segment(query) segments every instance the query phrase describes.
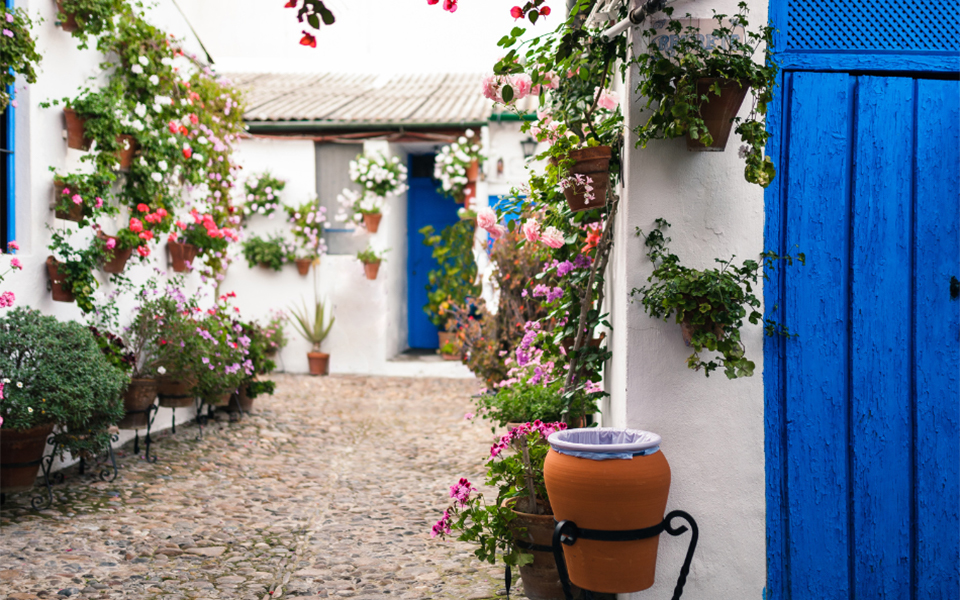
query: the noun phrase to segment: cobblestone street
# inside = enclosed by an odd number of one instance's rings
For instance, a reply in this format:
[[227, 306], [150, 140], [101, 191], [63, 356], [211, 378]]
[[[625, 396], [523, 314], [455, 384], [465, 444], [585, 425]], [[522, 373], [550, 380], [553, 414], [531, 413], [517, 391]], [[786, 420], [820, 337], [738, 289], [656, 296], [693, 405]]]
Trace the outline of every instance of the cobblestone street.
[[480, 599], [493, 597], [503, 588], [502, 567], [478, 563], [469, 544], [430, 539], [430, 527], [447, 505], [449, 486], [463, 475], [479, 483], [491, 436], [489, 426], [462, 418], [473, 409], [469, 398], [480, 386], [476, 380], [336, 376], [323, 378], [279, 374], [277, 396], [257, 399], [253, 413], [239, 422], [210, 422], [199, 442], [195, 423], [158, 436], [153, 447], [160, 460], [153, 465], [133, 455], [129, 444], [119, 453], [120, 476], [110, 484], [68, 468], [65, 483], [56, 485], [53, 507], [38, 513], [25, 509], [29, 494], [13, 496], [0, 511], [0, 599], [73, 598], [175, 599], [354, 598]]

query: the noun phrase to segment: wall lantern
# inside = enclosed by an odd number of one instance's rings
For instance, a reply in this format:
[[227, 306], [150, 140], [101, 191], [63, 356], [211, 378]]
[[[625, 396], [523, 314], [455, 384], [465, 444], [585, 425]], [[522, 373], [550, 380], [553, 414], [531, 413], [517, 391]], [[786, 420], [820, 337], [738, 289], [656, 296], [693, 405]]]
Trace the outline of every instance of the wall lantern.
[[535, 139], [528, 137], [528, 138], [520, 142], [524, 158], [528, 159], [535, 154], [538, 143]]

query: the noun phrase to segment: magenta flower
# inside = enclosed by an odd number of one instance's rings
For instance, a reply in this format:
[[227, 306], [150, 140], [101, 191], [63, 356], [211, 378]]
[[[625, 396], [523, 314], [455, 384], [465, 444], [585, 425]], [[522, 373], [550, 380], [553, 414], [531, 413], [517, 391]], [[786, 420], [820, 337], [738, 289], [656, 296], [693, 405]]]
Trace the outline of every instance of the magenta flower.
[[106, 244], [106, 249], [111, 250], [115, 249], [116, 243], [116, 239], [111, 237], [107, 239]]
[[13, 306], [15, 299], [14, 293], [11, 291], [7, 291], [0, 294], [0, 308], [4, 308]]
[[72, 200], [74, 204], [78, 205], [82, 204], [83, 200], [81, 196], [78, 194], [76, 194], [72, 196], [71, 200]]
[[469, 499], [471, 492], [476, 490], [466, 478], [461, 478], [458, 483], [450, 487], [450, 497], [455, 499], [462, 506], [466, 505]]
[[14, 36], [13, 32], [8, 29], [3, 28], [2, 33], [3, 35], [8, 37], [13, 38]]
[[10, 263], [12, 268], [15, 269], [21, 269], [23, 268], [21, 263], [19, 259], [17, 258], [12, 258]]
[[7, 13], [6, 16], [5, 14], [6, 22], [11, 23], [15, 22], [14, 21], [14, 17], [12, 13]]
[[431, 537], [434, 538], [440, 535], [440, 536], [451, 533], [451, 517], [449, 509], [445, 510], [441, 519], [436, 522], [432, 528]]

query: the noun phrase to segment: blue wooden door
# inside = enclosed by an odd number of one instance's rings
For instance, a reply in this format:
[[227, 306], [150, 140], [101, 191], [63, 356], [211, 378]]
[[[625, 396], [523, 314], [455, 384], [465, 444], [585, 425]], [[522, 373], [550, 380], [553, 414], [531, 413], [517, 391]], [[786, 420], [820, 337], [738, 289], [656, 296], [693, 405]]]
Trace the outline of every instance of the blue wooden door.
[[806, 266], [783, 269], [767, 290], [767, 305], [798, 337], [769, 342], [765, 367], [768, 493], [768, 598], [797, 599], [957, 599], [960, 595], [960, 474], [960, 302], [952, 293], [952, 278], [960, 276], [960, 84], [957, 80], [902, 76], [871, 76], [834, 72], [789, 72], [784, 75], [779, 117], [779, 188], [768, 197], [768, 245], [806, 254]]
[[414, 349], [435, 349], [439, 347], [438, 328], [432, 324], [423, 309], [427, 302], [428, 273], [438, 265], [432, 257], [432, 250], [423, 244], [424, 237], [418, 230], [427, 225], [432, 225], [438, 232], [459, 220], [456, 212], [460, 206], [437, 191], [440, 184], [430, 176], [433, 169], [432, 155], [416, 155], [410, 157], [407, 220], [407, 234], [408, 256], [407, 268], [408, 328], [408, 346]]

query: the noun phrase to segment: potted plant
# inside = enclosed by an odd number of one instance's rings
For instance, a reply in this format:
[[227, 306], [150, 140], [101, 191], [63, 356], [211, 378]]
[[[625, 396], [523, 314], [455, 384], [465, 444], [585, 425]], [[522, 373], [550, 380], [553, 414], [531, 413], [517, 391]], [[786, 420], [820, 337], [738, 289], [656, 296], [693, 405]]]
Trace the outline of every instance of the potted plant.
[[[22, 491], [31, 487], [36, 477], [40, 459], [54, 426], [60, 426], [64, 431], [59, 435], [67, 450], [79, 452], [83, 448], [102, 448], [109, 443], [109, 436], [102, 425], [115, 423], [123, 414], [120, 396], [126, 380], [123, 372], [111, 365], [101, 352], [91, 332], [77, 322], [63, 322], [32, 309], [19, 307], [0, 318], [0, 380], [0, 485], [3, 492]], [[67, 432], [83, 432], [84, 440], [70, 440]], [[4, 464], [17, 466], [8, 469]]]
[[337, 199], [341, 206], [336, 219], [342, 222], [351, 222], [357, 225], [362, 225], [370, 235], [377, 233], [382, 217], [382, 211], [385, 204], [385, 198], [366, 191], [356, 191], [346, 188], [339, 194]]
[[318, 298], [315, 302], [315, 308], [312, 315], [305, 302], [302, 310], [290, 309], [295, 329], [303, 336], [305, 340], [312, 344], [312, 349], [308, 354], [309, 367], [311, 375], [327, 375], [329, 371], [329, 354], [321, 353], [321, 345], [328, 335], [335, 321], [335, 317], [331, 315], [328, 323], [325, 318], [325, 306]]
[[433, 324], [439, 329], [440, 353], [446, 358], [459, 360], [460, 354], [455, 333], [446, 329], [449, 308], [453, 305], [465, 307], [472, 303], [472, 299], [479, 297], [481, 289], [477, 282], [477, 266], [473, 255], [474, 239], [474, 228], [470, 222], [461, 220], [437, 234], [432, 226], [426, 226], [418, 231], [424, 236], [423, 243], [432, 249], [432, 256], [438, 266], [428, 273], [427, 297], [429, 302], [423, 308]]
[[469, 203], [469, 199], [475, 196], [476, 181], [479, 177], [479, 166], [484, 158], [478, 137], [472, 129], [468, 129], [463, 136], [459, 137], [454, 143], [446, 145], [437, 153], [434, 170], [434, 176], [441, 184], [440, 192], [458, 202]]
[[149, 279], [138, 292], [134, 318], [127, 332], [127, 344], [137, 356], [143, 356], [145, 361], [155, 366], [157, 376], [157, 393], [160, 407], [171, 408], [187, 407], [194, 404], [199, 368], [209, 368], [200, 361], [201, 353], [208, 350], [208, 339], [198, 335], [200, 309], [195, 295], [188, 296], [181, 291], [182, 279], [178, 276], [161, 288], [157, 279]]
[[94, 310], [93, 294], [100, 285], [93, 273], [99, 261], [95, 246], [82, 249], [75, 249], [58, 230], [53, 230], [49, 247], [53, 254], [47, 258], [46, 265], [54, 301], [71, 302], [75, 301], [84, 313]]
[[381, 198], [403, 193], [407, 188], [407, 169], [400, 161], [398, 157], [394, 156], [389, 159], [382, 154], [378, 153], [373, 155], [359, 155], [349, 166], [349, 173], [351, 180], [365, 192]]
[[246, 217], [257, 215], [273, 218], [275, 212], [282, 205], [279, 195], [285, 186], [286, 182], [273, 176], [266, 172], [259, 175], [252, 177], [245, 182], [245, 201], [242, 208], [243, 214]]
[[236, 394], [231, 400], [231, 408], [239, 408], [246, 413], [251, 411], [255, 397], [263, 394], [272, 395], [275, 389], [275, 382], [260, 378], [277, 368], [273, 358], [276, 352], [271, 345], [271, 338], [276, 332], [268, 332], [269, 327], [262, 326], [256, 321], [242, 323], [242, 335], [240, 342], [245, 343], [248, 351], [247, 357], [252, 366], [252, 375], [248, 375], [240, 385]]
[[326, 251], [326, 247], [323, 237], [323, 229], [326, 222], [326, 208], [319, 206], [317, 199], [303, 203], [297, 207], [287, 207], [288, 218], [294, 240], [294, 261], [301, 276], [309, 275], [310, 266], [318, 263], [319, 259]]
[[210, 263], [219, 263], [227, 249], [229, 241], [236, 241], [238, 237], [235, 231], [230, 227], [224, 224], [210, 213], [200, 213], [195, 207], [190, 214], [193, 221], [186, 223], [179, 221], [174, 222], [174, 229], [168, 236], [167, 248], [169, 253], [173, 270], [178, 273], [186, 272], [197, 256], [204, 256]]
[[127, 381], [123, 395], [123, 408], [126, 414], [116, 425], [121, 429], [139, 429], [147, 427], [150, 415], [149, 407], [153, 405], [157, 396], [156, 392], [155, 367], [150, 361], [153, 357], [144, 355], [149, 346], [137, 343], [137, 335], [143, 326], [135, 322], [127, 332], [132, 333], [133, 351], [124, 343], [123, 339], [107, 330], [93, 326], [89, 327], [101, 351], [111, 364], [126, 375]]
[[110, 197], [110, 187], [115, 178], [112, 174], [74, 174], [56, 174], [54, 178], [54, 208], [56, 218], [80, 223], [81, 227], [85, 226], [101, 215], [115, 215], [119, 211], [107, 201]]
[[375, 251], [372, 247], [368, 246], [365, 250], [358, 252], [357, 257], [363, 264], [365, 276], [369, 280], [376, 280], [381, 262], [385, 260], [384, 257], [386, 250], [380, 251]]
[[546, 440], [553, 432], [566, 429], [566, 424], [535, 421], [514, 427], [492, 446], [486, 466], [487, 474], [486, 484], [497, 489], [496, 500], [488, 503], [468, 480], [462, 479], [450, 489], [450, 497], [455, 500], [432, 529], [432, 536], [446, 537], [456, 531], [458, 540], [477, 543], [478, 547], [473, 553], [481, 560], [493, 564], [499, 557], [508, 567], [519, 567], [524, 592], [528, 598], [543, 600], [560, 600], [564, 598], [559, 576], [552, 552], [528, 549], [530, 544], [551, 546], [555, 522], [551, 505], [543, 480], [543, 466], [549, 447]]
[[285, 336], [284, 324], [288, 321], [288, 317], [282, 310], [272, 309], [270, 318], [261, 330], [266, 346], [264, 353], [267, 358], [272, 360], [277, 357], [278, 353], [286, 346], [289, 340]]
[[203, 317], [197, 322], [198, 355], [190, 359], [192, 364], [191, 371], [197, 374], [196, 392], [208, 406], [222, 406], [228, 404], [231, 397], [245, 380], [254, 374], [253, 365], [249, 358], [249, 340], [242, 333], [242, 325], [234, 315], [229, 304], [230, 295], [221, 295], [213, 308], [207, 310]]
[[112, 28], [114, 18], [123, 12], [124, 6], [122, 0], [57, 0], [58, 16], [61, 28], [66, 32], [70, 32], [82, 40], [82, 48], [86, 47], [86, 39], [90, 36], [95, 37]]
[[267, 238], [263, 238], [253, 235], [242, 243], [243, 253], [251, 269], [258, 265], [262, 268], [281, 271], [284, 264], [295, 260], [296, 252], [293, 244], [284, 240], [281, 235], [276, 234]]
[[[669, 252], [668, 245], [670, 238], [665, 237], [664, 232], [670, 225], [664, 219], [657, 219], [653, 230], [644, 238], [648, 256], [654, 264], [654, 271], [647, 280], [651, 285], [632, 290], [631, 295], [639, 295], [645, 311], [652, 317], [666, 320], [673, 316], [684, 332], [685, 342], [694, 349], [687, 361], [688, 367], [695, 370], [703, 369], [706, 376], [721, 366], [729, 379], [753, 375], [755, 364], [746, 358], [740, 332], [746, 317], [752, 325], [761, 323], [764, 319], [759, 310], [762, 301], [753, 292], [761, 277], [767, 279], [766, 268], [771, 268], [778, 259], [792, 264], [794, 257], [765, 252], [760, 255], [760, 261], [747, 260], [740, 266], [733, 265], [732, 260], [715, 259], [720, 268], [698, 270], [683, 266], [676, 255]], [[791, 335], [786, 328], [768, 319], [765, 325], [766, 335]], [[706, 360], [700, 356], [705, 350], [720, 353], [716, 359]], [[806, 257], [801, 252], [796, 258], [802, 265]], [[637, 235], [643, 235], [638, 227]]]
[[120, 102], [124, 91], [115, 85], [96, 90], [85, 88], [77, 98], [66, 98], [40, 103], [45, 108], [63, 103], [68, 147], [76, 150], [89, 151], [95, 141], [97, 154], [89, 159], [105, 170], [119, 168], [122, 160], [127, 160], [126, 168], [129, 168], [129, 162], [135, 149], [134, 145], [135, 141], [123, 127], [120, 115], [123, 111]]
[[26, 82], [31, 84], [36, 83], [36, 75], [35, 68], [40, 62], [42, 57], [36, 50], [35, 43], [30, 34], [33, 24], [26, 11], [22, 8], [15, 8], [4, 6], [0, 11], [4, 16], [3, 29], [10, 34], [0, 36], [0, 93], [0, 112], [4, 111], [11, 102], [12, 98], [8, 90], [12, 89], [18, 76], [23, 78]]
[[[773, 161], [762, 153], [769, 135], [764, 123], [767, 105], [772, 100], [778, 69], [772, 58], [773, 44], [773, 27], [768, 25], [750, 31], [747, 16], [747, 3], [740, 1], [738, 13], [726, 21], [727, 15], [714, 13], [714, 28], [709, 35], [697, 27], [672, 18], [673, 10], [670, 6], [663, 10], [669, 18], [666, 31], [648, 30], [645, 34], [649, 41], [645, 52], [636, 55], [641, 81], [638, 92], [647, 99], [646, 109], [650, 111], [648, 119], [635, 130], [639, 146], [644, 147], [651, 140], [688, 136], [688, 149], [723, 151], [733, 123], [744, 144], [739, 154], [746, 159], [745, 179], [765, 187], [771, 183], [775, 175]], [[753, 106], [747, 118], [742, 120], [736, 116], [748, 89], [753, 97]], [[765, 46], [765, 64], [754, 63], [753, 57], [761, 44]], [[657, 42], [662, 39], [671, 41], [663, 47]]]
[[123, 228], [114, 236], [107, 235], [98, 229], [95, 241], [97, 252], [102, 262], [101, 266], [105, 273], [118, 274], [123, 272], [126, 264], [131, 256], [134, 249], [140, 247], [142, 240], [128, 228]]

